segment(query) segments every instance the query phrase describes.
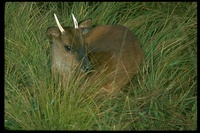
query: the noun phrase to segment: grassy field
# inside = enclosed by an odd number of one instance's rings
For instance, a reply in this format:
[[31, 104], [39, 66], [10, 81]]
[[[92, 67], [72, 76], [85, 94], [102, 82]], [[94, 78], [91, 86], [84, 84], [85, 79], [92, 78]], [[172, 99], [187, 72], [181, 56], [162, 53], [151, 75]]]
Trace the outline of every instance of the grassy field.
[[[193, 2], [154, 3], [150, 2], [118, 3], [81, 2], [73, 3], [46, 3], [41, 2], [35, 3], [11, 3], [7, 2], [5, 5], [5, 35], [4, 39], [5, 43], [5, 80], [4, 107], [5, 111], [4, 120], [4, 125], [5, 129], [14, 130], [196, 130], [197, 128], [197, 3]], [[87, 82], [81, 82], [81, 76], [70, 83], [60, 80], [55, 82], [50, 72], [50, 45], [46, 36], [46, 29], [50, 26], [57, 26], [52, 13], [56, 13], [62, 25], [68, 25], [73, 26], [71, 14], [72, 12], [79, 21], [88, 18], [92, 18], [94, 26], [109, 24], [120, 24], [126, 26], [135, 33], [145, 54], [145, 63], [141, 68], [138, 75], [133, 78], [131, 84], [125, 87], [117, 98], [110, 98], [102, 99], [97, 101], [93, 96], [97, 85], [95, 84], [89, 88], [84, 88]]]

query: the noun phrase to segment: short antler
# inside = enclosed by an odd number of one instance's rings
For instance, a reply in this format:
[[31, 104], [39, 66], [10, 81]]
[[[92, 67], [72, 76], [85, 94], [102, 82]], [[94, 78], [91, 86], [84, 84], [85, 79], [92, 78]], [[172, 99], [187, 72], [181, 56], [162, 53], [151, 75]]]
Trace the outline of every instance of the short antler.
[[58, 27], [62, 34], [66, 31], [64, 30], [59, 22], [57, 17], [55, 13], [54, 12], [54, 16]]
[[73, 18], [75, 29], [79, 28], [78, 27], [78, 23], [76, 19], [72, 13], [72, 15]]

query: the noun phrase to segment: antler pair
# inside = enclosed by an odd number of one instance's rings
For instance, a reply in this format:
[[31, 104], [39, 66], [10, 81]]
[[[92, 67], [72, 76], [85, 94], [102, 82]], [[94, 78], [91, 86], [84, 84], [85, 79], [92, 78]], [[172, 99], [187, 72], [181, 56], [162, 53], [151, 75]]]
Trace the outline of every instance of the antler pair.
[[[58, 19], [55, 13], [54, 12], [54, 16], [59, 29], [61, 31], [62, 35], [65, 31], [62, 27], [58, 20]], [[78, 29], [78, 23], [76, 19], [72, 13], [72, 15], [74, 23], [75, 29]]]

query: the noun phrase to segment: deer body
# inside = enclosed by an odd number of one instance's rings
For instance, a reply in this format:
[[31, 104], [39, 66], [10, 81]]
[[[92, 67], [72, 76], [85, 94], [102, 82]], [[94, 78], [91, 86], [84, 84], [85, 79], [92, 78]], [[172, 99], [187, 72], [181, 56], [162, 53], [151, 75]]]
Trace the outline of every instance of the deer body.
[[65, 27], [63, 32], [56, 27], [49, 27], [47, 30], [47, 35], [49, 39], [52, 44], [52, 71], [62, 71], [63, 74], [69, 75], [73, 68], [74, 68], [81, 64], [81, 69], [84, 71], [89, 71], [93, 69], [94, 71], [88, 76], [93, 80], [100, 74], [104, 74], [106, 78], [106, 83], [101, 87], [110, 93], [112, 93], [120, 89], [128, 83], [138, 71], [139, 67], [143, 61], [143, 52], [139, 46], [138, 42], [133, 32], [123, 26], [119, 25], [107, 25], [101, 26], [91, 29], [89, 29], [91, 25], [91, 20], [87, 20], [79, 23], [79, 28]]

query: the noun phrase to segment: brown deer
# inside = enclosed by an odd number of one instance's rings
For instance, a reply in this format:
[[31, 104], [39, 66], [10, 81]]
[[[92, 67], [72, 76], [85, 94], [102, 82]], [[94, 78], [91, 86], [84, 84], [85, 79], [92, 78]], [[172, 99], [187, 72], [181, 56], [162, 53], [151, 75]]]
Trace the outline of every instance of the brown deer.
[[138, 73], [139, 66], [141, 65], [144, 60], [143, 52], [140, 47], [134, 33], [127, 28], [123, 26], [119, 25], [109, 25], [99, 26], [95, 28], [90, 29], [92, 24], [92, 20], [90, 19], [85, 20], [78, 23], [76, 19], [72, 13], [72, 15], [75, 27], [62, 27], [59, 22], [56, 15], [54, 14], [55, 19], [58, 27], [52, 26], [48, 28], [46, 33], [49, 40], [52, 45], [52, 60], [51, 69], [54, 74], [59, 72], [66, 76], [70, 75], [73, 69], [79, 67], [84, 72], [90, 72], [87, 76], [93, 80], [101, 74], [105, 75], [105, 82], [101, 88], [101, 90], [106, 90], [106, 92], [110, 94], [119, 90], [128, 83], [130, 82], [134, 75]]

